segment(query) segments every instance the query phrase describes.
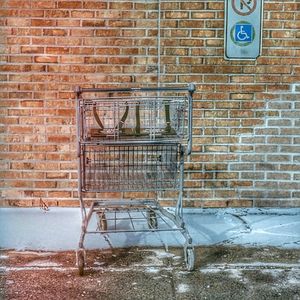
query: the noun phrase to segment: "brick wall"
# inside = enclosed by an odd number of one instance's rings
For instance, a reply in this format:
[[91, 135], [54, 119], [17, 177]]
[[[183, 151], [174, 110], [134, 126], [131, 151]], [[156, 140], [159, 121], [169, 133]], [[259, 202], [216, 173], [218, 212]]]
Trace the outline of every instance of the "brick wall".
[[[86, 86], [135, 86], [156, 85], [158, 80], [164, 85], [193, 82], [197, 85], [194, 106], [194, 152], [186, 166], [186, 179], [185, 204], [189, 206], [300, 206], [299, 187], [300, 183], [299, 142], [300, 96], [294, 84], [300, 82], [300, 4], [297, 0], [289, 1], [265, 1], [262, 56], [255, 61], [227, 61], [223, 59], [224, 13], [224, 1], [171, 1], [161, 0], [161, 22], [158, 21], [158, 4], [156, 0], [108, 1], [0, 0], [1, 45], [0, 86], [1, 153], [0, 159], [1, 205], [39, 205], [41, 199], [50, 205], [77, 205], [77, 173], [74, 87], [79, 84]], [[158, 35], [159, 22], [161, 27], [159, 40]], [[158, 48], [161, 54], [159, 68]]]

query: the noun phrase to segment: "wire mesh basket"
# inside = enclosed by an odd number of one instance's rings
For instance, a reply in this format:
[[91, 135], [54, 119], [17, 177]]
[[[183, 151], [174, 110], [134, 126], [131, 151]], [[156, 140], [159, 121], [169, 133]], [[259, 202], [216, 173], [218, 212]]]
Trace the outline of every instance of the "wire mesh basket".
[[138, 143], [134, 144], [110, 145], [88, 144], [83, 145], [82, 168], [82, 173], [81, 171], [83, 191], [101, 191], [105, 192], [128, 191], [147, 191], [170, 190], [177, 189], [179, 182], [178, 177], [179, 164], [178, 160], [180, 148], [179, 144], [162, 143], [158, 144]]
[[159, 139], [180, 140], [184, 138], [187, 127], [187, 119], [186, 117], [188, 105], [188, 101], [187, 97], [156, 97], [152, 96], [146, 97], [129, 97], [124, 96], [120, 97], [106, 97], [88, 100], [81, 102], [81, 108], [83, 116], [82, 133], [82, 139], [87, 141], [100, 140], [114, 140], [114, 141], [139, 139], [140, 140], [154, 140]]

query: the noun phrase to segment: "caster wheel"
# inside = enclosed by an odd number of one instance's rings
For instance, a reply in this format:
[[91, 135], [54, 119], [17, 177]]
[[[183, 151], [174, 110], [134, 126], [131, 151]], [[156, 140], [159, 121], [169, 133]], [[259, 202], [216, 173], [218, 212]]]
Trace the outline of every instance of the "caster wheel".
[[156, 229], [158, 228], [158, 224], [156, 214], [153, 210], [149, 210], [147, 213], [147, 217], [148, 227], [151, 229]]
[[98, 213], [98, 229], [101, 231], [107, 231], [107, 220], [104, 212], [100, 212], [102, 213]]
[[184, 250], [185, 254], [184, 252], [186, 267], [188, 271], [192, 271], [194, 270], [195, 258], [194, 249], [191, 247], [186, 247]]
[[85, 254], [84, 250], [78, 250], [76, 253], [77, 264], [79, 276], [83, 276], [84, 275], [85, 259]]

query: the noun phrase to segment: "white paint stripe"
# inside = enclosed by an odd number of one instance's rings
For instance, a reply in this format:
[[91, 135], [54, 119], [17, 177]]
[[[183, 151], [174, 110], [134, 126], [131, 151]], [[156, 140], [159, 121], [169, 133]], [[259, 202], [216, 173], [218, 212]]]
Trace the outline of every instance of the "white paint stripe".
[[[300, 264], [276, 263], [266, 263], [258, 262], [256, 263], [252, 263], [220, 264], [215, 264], [209, 265], [205, 268], [201, 268], [199, 272], [216, 272], [220, 271], [241, 270], [248, 270], [285, 269], [291, 269], [295, 271], [300, 271]], [[7, 272], [30, 271], [42, 271], [46, 270], [63, 271], [72, 271], [77, 270], [77, 267], [62, 267], [40, 266], [21, 266], [19, 267], [0, 267], [0, 272]], [[149, 265], [136, 265], [133, 267], [124, 268], [100, 267], [101, 266], [93, 267], [86, 267], [87, 270], [91, 270], [111, 272], [121, 272], [140, 271], [144, 271], [149, 272]], [[167, 271], [171, 271], [175, 268], [171, 267], [156, 266], [152, 265], [152, 268], [155, 268], [158, 272], [163, 270]]]
[[[66, 271], [73, 271], [79, 269], [76, 267], [36, 267], [38, 266], [31, 267], [25, 266], [21, 266], [19, 267], [0, 267], [0, 272], [8, 272], [29, 271], [43, 271], [48, 270], [61, 271], [59, 272]], [[139, 271], [146, 272], [150, 268], [141, 265], [140, 267], [135, 266], [135, 267], [122, 268], [102, 267], [86, 267], [86, 270], [104, 271], [109, 272], [122, 272]], [[158, 271], [171, 271], [174, 269], [171, 267], [167, 267], [153, 266], [153, 268], [158, 268]]]
[[247, 264], [247, 263], [226, 264], [212, 264], [205, 268], [201, 268], [200, 270], [201, 272], [205, 272], [225, 270], [234, 270], [238, 269], [249, 270], [272, 269], [295, 269], [300, 271], [300, 264], [277, 263], [272, 263], [254, 262], [256, 263], [251, 263]]
[[0, 272], [6, 272], [23, 271], [42, 271], [47, 270], [64, 271], [75, 270], [78, 268], [74, 267], [39, 267], [36, 266], [32, 267], [0, 267]]

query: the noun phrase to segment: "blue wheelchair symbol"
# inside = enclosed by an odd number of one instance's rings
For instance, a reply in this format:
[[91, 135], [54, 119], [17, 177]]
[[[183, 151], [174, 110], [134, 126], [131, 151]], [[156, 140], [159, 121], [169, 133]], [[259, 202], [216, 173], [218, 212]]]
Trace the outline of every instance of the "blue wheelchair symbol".
[[253, 26], [250, 24], [236, 24], [235, 27], [235, 42], [252, 42], [253, 40]]

